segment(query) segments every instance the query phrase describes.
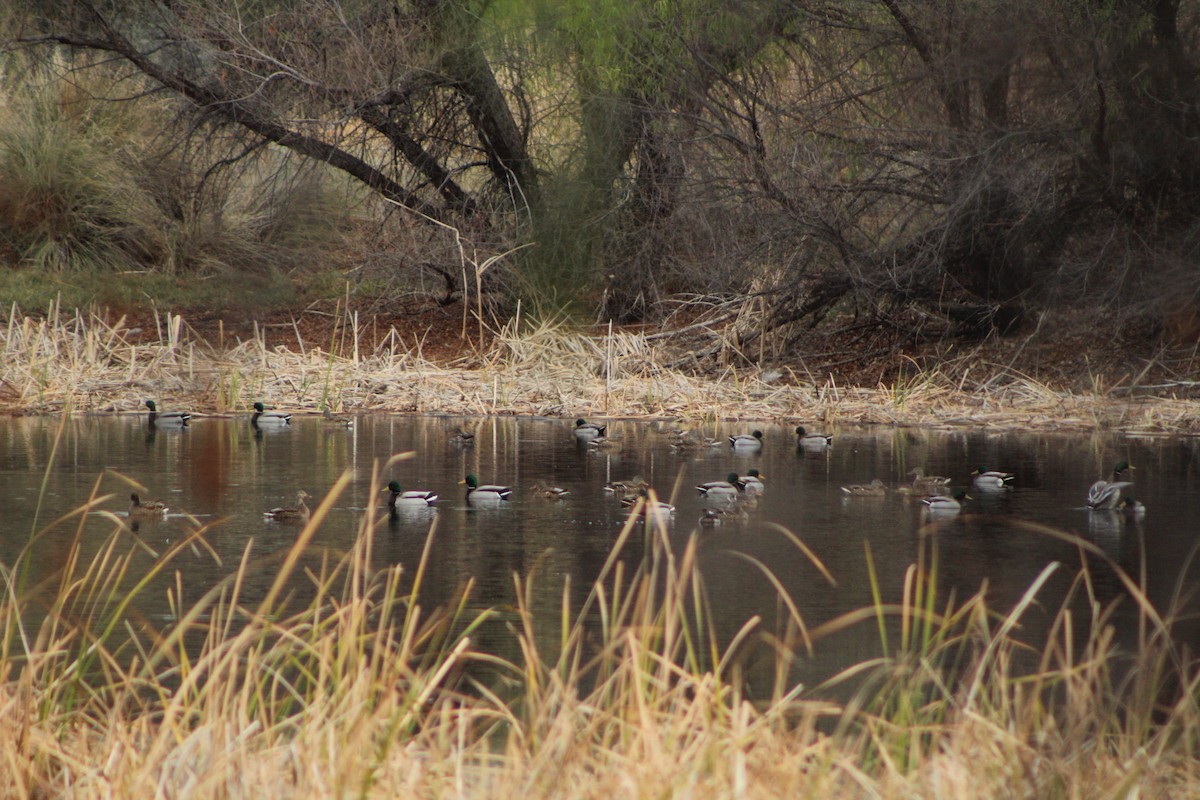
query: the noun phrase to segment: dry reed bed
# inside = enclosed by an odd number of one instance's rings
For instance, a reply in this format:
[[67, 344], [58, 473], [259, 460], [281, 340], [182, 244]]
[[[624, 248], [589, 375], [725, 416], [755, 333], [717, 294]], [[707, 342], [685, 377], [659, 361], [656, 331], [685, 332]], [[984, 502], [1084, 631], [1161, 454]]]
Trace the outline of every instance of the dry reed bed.
[[15, 780], [4, 795], [91, 798], [171, 797], [340, 798], [573, 798], [602, 800], [617, 797], [776, 798], [883, 798], [1120, 797], [1196, 797], [1200, 776], [1184, 754], [1162, 758], [1136, 753], [1114, 753], [1100, 745], [1075, 754], [1022, 741], [997, 723], [964, 714], [929, 734], [938, 752], [909, 770], [868, 764], [852, 746], [816, 732], [810, 724], [791, 729], [745, 705], [733, 711], [719, 707], [701, 685], [694, 701], [658, 703], [652, 711], [618, 710], [636, 716], [626, 723], [575, 699], [558, 705], [554, 721], [538, 720], [544, 740], [531, 744], [518, 741], [523, 731], [514, 726], [514, 743], [502, 748], [476, 732], [494, 726], [497, 714], [488, 708], [467, 708], [431, 721], [432, 730], [387, 747], [380, 740], [395, 733], [390, 722], [401, 710], [390, 704], [360, 709], [314, 709], [298, 724], [267, 732], [238, 718], [208, 719], [165, 736], [148, 720], [119, 718], [97, 730], [56, 733], [52, 724], [11, 712], [7, 717], [26, 734], [22, 741], [11, 728], [0, 734], [0, 753]]
[[[1195, 681], [1170, 642], [1171, 618], [1152, 609], [1137, 583], [1123, 575], [1142, 633], [1135, 653], [1119, 653], [1108, 626], [1112, 610], [1092, 602], [1088, 638], [1064, 603], [1033, 674], [1013, 672], [1024, 614], [1041, 603], [1040, 589], [1061, 564], [1049, 565], [1012, 609], [989, 608], [984, 592], [955, 604], [936, 587], [936, 538], [921, 547], [899, 599], [807, 630], [801, 610], [787, 604], [779, 631], [754, 618], [728, 642], [717, 642], [705, 604], [697, 538], [673, 544], [666, 531], [624, 526], [587, 597], [563, 586], [560, 612], [535, 620], [543, 575], [514, 576], [514, 609], [472, 610], [468, 595], [442, 609], [420, 608], [426, 566], [371, 568], [379, 521], [368, 508], [352, 552], [316, 564], [303, 558], [314, 534], [350, 478], [344, 475], [280, 559], [265, 598], [244, 602], [242, 582], [256, 560], [251, 542], [236, 574], [156, 629], [125, 606], [147, 589], [148, 576], [128, 570], [137, 548], [119, 519], [95, 560], [66, 557], [61, 573], [34, 587], [22, 580], [19, 566], [0, 572], [0, 706], [7, 724], [0, 728], [3, 797], [225, 797], [502, 798], [721, 797], [738, 798], [1187, 797], [1200, 792]], [[866, 687], [846, 703], [822, 698], [825, 688], [790, 685], [788, 667], [809, 640], [819, 649], [823, 636], [857, 624], [872, 628], [887, 616], [903, 620], [899, 637], [881, 643], [879, 657], [848, 668], [842, 677], [867, 677]], [[476, 625], [502, 612], [519, 655], [508, 662], [473, 648]], [[774, 658], [775, 685], [748, 699], [741, 669]], [[202, 527], [156, 559], [149, 572], [170, 574], [206, 533]], [[306, 581], [315, 596], [302, 604], [290, 598], [291, 580]], [[1084, 600], [1095, 600], [1085, 567], [1074, 585]], [[1133, 658], [1128, 684], [1114, 676], [1118, 658]], [[39, 622], [22, 615], [31, 601], [47, 611]], [[630, 546], [645, 556], [628, 564], [617, 555]], [[494, 679], [469, 678], [471, 665], [487, 667]], [[439, 544], [435, 527], [426, 538], [425, 556]], [[1081, 540], [1079, 548], [1101, 558], [1103, 552]]]
[[795, 375], [764, 377], [760, 370], [729, 366], [711, 375], [661, 367], [677, 359], [668, 337], [625, 333], [591, 337], [559, 325], [507, 326], [495, 337], [492, 349], [451, 366], [432, 363], [393, 334], [372, 352], [362, 349], [350, 314], [327, 347], [306, 347], [298, 332], [292, 342], [268, 347], [262, 334], [219, 350], [191, 335], [182, 317], [166, 314], [151, 331], [130, 331], [122, 321], [110, 326], [96, 315], [53, 308], [37, 319], [12, 308], [0, 337], [0, 413], [49, 413], [68, 408], [77, 411], [133, 411], [151, 396], [167, 408], [187, 405], [191, 410], [212, 413], [244, 410], [257, 399], [293, 411], [327, 406], [363, 412], [574, 415], [819, 421], [827, 427], [836, 422], [1068, 430], [1118, 429], [1136, 433], [1200, 432], [1196, 403], [1167, 396], [1117, 396], [1110, 392], [1082, 394], [1059, 391], [1001, 368], [982, 385], [940, 372], [926, 372], [892, 385], [853, 387], [813, 383]]

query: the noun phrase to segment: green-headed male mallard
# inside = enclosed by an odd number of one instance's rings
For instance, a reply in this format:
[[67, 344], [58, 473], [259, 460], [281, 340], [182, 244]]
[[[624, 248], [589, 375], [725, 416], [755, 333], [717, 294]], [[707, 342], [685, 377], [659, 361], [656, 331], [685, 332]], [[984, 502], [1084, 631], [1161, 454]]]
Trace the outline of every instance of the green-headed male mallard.
[[746, 494], [762, 494], [765, 490], [765, 485], [763, 480], [766, 476], [762, 474], [756, 469], [750, 469], [746, 475], [738, 477], [737, 482], [737, 486], [741, 488]]
[[467, 502], [474, 504], [499, 504], [510, 500], [512, 489], [506, 486], [485, 484], [481, 485], [474, 474], [468, 474], [463, 482], [467, 487]]
[[849, 496], [872, 497], [880, 497], [885, 496], [887, 492], [887, 488], [882, 480], [877, 478], [872, 480], [870, 484], [854, 484], [840, 487], [843, 492]]
[[434, 491], [422, 490], [403, 490], [398, 481], [391, 481], [383, 491], [390, 492], [388, 506], [390, 511], [395, 511], [397, 506], [414, 508], [434, 506], [439, 497]]
[[1127, 462], [1123, 460], [1115, 465], [1109, 480], [1100, 479], [1093, 483], [1089, 489], [1087, 502], [1088, 508], [1099, 509], [1111, 509], [1118, 506], [1122, 490], [1133, 482], [1121, 480], [1125, 473], [1134, 468]]
[[1006, 472], [990, 470], [983, 466], [979, 466], [971, 475], [975, 486], [980, 489], [989, 490], [1009, 488], [1015, 479], [1015, 474]]
[[725, 481], [713, 481], [700, 484], [695, 486], [699, 494], [706, 499], [729, 501], [734, 501], [742, 490], [737, 472], [730, 472]]
[[763, 433], [759, 430], [755, 430], [748, 434], [744, 434], [732, 435], [728, 437], [729, 442], [732, 447], [739, 450], [750, 450], [761, 449], [763, 444]]
[[145, 405], [149, 410], [148, 426], [152, 428], [161, 427], [187, 427], [192, 414], [185, 412], [174, 411], [158, 413], [155, 400], [146, 400]]
[[279, 428], [290, 425], [292, 414], [273, 412], [266, 412], [263, 402], [255, 402], [253, 406], [254, 413], [251, 419], [252, 426], [259, 428]]
[[128, 514], [130, 518], [146, 519], [163, 517], [167, 514], [168, 508], [164, 503], [151, 500], [142, 501], [137, 493], [132, 493], [130, 496], [131, 502]]
[[285, 522], [308, 522], [311, 512], [305, 502], [310, 496], [306, 491], [300, 490], [297, 494], [296, 505], [291, 507], [277, 507], [264, 512], [264, 516], [268, 521]]
[[1130, 519], [1140, 519], [1144, 517], [1146, 513], [1146, 507], [1141, 501], [1137, 500], [1131, 496], [1126, 496], [1120, 503], [1118, 508]]
[[956, 488], [949, 494], [941, 494], [921, 499], [929, 513], [940, 514], [956, 513], [961, 510], [962, 502], [968, 497], [965, 490], [961, 488]]
[[581, 418], [576, 420], [574, 434], [577, 439], [584, 442], [590, 442], [606, 435], [607, 426], [588, 422]]
[[803, 449], [814, 450], [822, 450], [832, 446], [833, 435], [827, 435], [807, 432], [803, 426], [797, 426], [795, 430], [798, 445]]

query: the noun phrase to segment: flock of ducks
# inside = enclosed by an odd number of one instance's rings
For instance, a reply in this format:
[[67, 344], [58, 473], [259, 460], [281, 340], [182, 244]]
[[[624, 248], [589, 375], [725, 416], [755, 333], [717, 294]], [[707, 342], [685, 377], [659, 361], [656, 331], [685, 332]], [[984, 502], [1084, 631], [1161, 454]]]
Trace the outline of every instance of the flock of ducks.
[[[727, 505], [704, 509], [700, 524], [712, 526], [729, 517], [742, 517], [765, 489], [764, 476], [752, 468], [744, 477], [732, 471], [725, 480], [699, 484], [695, 488], [704, 499]], [[919, 500], [930, 515], [957, 514], [970, 497], [964, 487], [953, 487], [951, 477], [924, 474], [923, 468], [918, 467], [909, 472], [911, 482], [896, 489], [898, 493]], [[1133, 483], [1124, 478], [1133, 466], [1122, 460], [1115, 465], [1109, 478], [1097, 480], [1088, 489], [1086, 508], [1097, 510], [1120, 510], [1131, 516], [1141, 518], [1146, 510], [1142, 502], [1124, 493]], [[971, 485], [982, 493], [1002, 492], [1013, 488], [1016, 474], [979, 466], [970, 475]], [[806, 451], [823, 451], [832, 446], [833, 436], [808, 431], [801, 425], [794, 430], [798, 447]], [[694, 431], [670, 431], [675, 440], [672, 445], [679, 449], [723, 446], [722, 441], [700, 436]], [[842, 492], [849, 497], [884, 497], [891, 489], [877, 477], [869, 483], [841, 486]], [[728, 444], [736, 450], [762, 449], [763, 433], [756, 431], [728, 437]], [[647, 487], [622, 483], [605, 490], [624, 492], [627, 505], [647, 495]], [[580, 439], [605, 436], [604, 427], [581, 419], [576, 421], [576, 434]], [[651, 511], [673, 513], [674, 507], [660, 501]]]
[[[145, 400], [145, 406], [149, 410], [148, 423], [149, 428], [188, 428], [193, 415], [191, 413], [179, 411], [158, 412], [155, 400]], [[291, 424], [293, 414], [268, 411], [260, 400], [252, 405], [254, 410], [249, 423], [256, 429], [269, 428], [280, 428]], [[323, 419], [332, 424], [347, 427], [353, 427], [353, 418], [333, 415], [327, 407], [323, 411]]]
[[[751, 468], [744, 476], [732, 471], [724, 479], [697, 484], [695, 488], [706, 506], [698, 523], [704, 526], [717, 525], [730, 518], [743, 518], [765, 490], [765, 475]], [[911, 481], [895, 491], [921, 501], [929, 513], [957, 513], [968, 496], [964, 487], [951, 488], [952, 478], [926, 474], [918, 467], [909, 473]], [[1124, 493], [1133, 483], [1125, 478], [1133, 467], [1125, 460], [1117, 462], [1108, 478], [1097, 480], [1087, 490], [1087, 508], [1101, 510], [1122, 510], [1131, 515], [1141, 516], [1146, 512], [1143, 503]], [[652, 497], [651, 486], [639, 476], [628, 480], [607, 482], [604, 492], [620, 497], [623, 505], [646, 517], [674, 515], [675, 506]], [[701, 436], [696, 430], [668, 430], [672, 447], [679, 450], [730, 446], [735, 452], [751, 453], [763, 449], [762, 430], [732, 435], [723, 440]], [[405, 490], [397, 481], [390, 481], [386, 488], [388, 511], [394, 515], [400, 508], [430, 508], [438, 502], [439, 494], [428, 489]], [[475, 474], [468, 474], [460, 484], [466, 486], [466, 501], [472, 505], [501, 505], [513, 499], [513, 487], [482, 483]], [[980, 466], [970, 476], [972, 485], [983, 493], [1010, 490], [1016, 475]], [[263, 517], [276, 522], [307, 522], [312, 514], [305, 501], [312, 496], [301, 489], [294, 505], [266, 510]], [[603, 446], [610, 441], [606, 425], [579, 418], [572, 431], [576, 441], [588, 447]], [[291, 425], [292, 414], [267, 411], [262, 402], [255, 402], [250, 423], [255, 429], [280, 428]], [[187, 427], [192, 414], [178, 411], [159, 412], [153, 400], [146, 400], [150, 427]], [[164, 503], [142, 499], [135, 493], [131, 494], [130, 519], [144, 519], [165, 516], [168, 510]], [[822, 451], [832, 446], [834, 436], [807, 431], [803, 426], [795, 427], [796, 445], [806, 451]], [[850, 497], [882, 497], [889, 493], [889, 487], [879, 478], [868, 483], [842, 486], [841, 491]], [[560, 501], [570, 494], [567, 490], [538, 481], [530, 489], [535, 498]], [[459, 446], [472, 446], [476, 435], [459, 428], [450, 437]], [[322, 416], [327, 423], [348, 427], [353, 426], [353, 418], [336, 416], [326, 408]]]
[[[1121, 510], [1132, 516], [1140, 517], [1145, 514], [1145, 506], [1141, 501], [1122, 493], [1133, 483], [1123, 478], [1133, 468], [1127, 461], [1120, 461], [1115, 465], [1109, 478], [1095, 481], [1088, 489], [1086, 505], [1089, 510]], [[969, 498], [964, 488], [950, 488], [953, 479], [943, 476], [925, 475], [919, 467], [910, 472], [911, 483], [897, 489], [899, 493], [920, 499], [932, 512], [956, 512], [961, 509], [963, 501]], [[982, 492], [996, 492], [1011, 489], [1016, 477], [1013, 473], [994, 470], [980, 465], [970, 476], [973, 486]], [[870, 483], [840, 487], [846, 495], [859, 497], [878, 497], [886, 495], [889, 490], [882, 480], [876, 479]]]
[[[744, 476], [731, 471], [723, 481], [712, 481], [696, 485], [695, 489], [707, 505], [699, 522], [703, 525], [716, 525], [727, 519], [743, 517], [765, 490], [764, 476], [758, 469], [750, 469]], [[644, 517], [668, 517], [675, 513], [675, 506], [658, 499], [647, 482], [639, 476], [628, 480], [610, 481], [604, 487], [604, 493], [620, 497], [623, 506]], [[674, 430], [668, 432], [672, 439], [672, 447], [682, 450], [712, 447], [728, 447], [738, 452], [756, 452], [763, 448], [763, 434], [760, 430], [729, 436], [722, 440], [704, 437], [693, 431]], [[469, 505], [498, 506], [510, 501], [514, 495], [513, 488], [505, 485], [482, 483], [475, 474], [468, 474], [460, 484], [466, 486], [466, 499]], [[406, 490], [395, 480], [384, 490], [389, 492], [389, 509], [393, 512], [402, 507], [432, 507], [439, 499], [436, 492], [425, 490]], [[607, 425], [582, 419], [576, 419], [572, 432], [577, 442], [587, 447], [601, 447], [614, 442], [608, 435]], [[832, 444], [832, 436], [807, 433], [802, 426], [796, 429], [798, 445], [807, 449], [824, 449]], [[563, 500], [571, 493], [567, 490], [538, 480], [529, 490], [536, 499]], [[457, 427], [450, 439], [461, 447], [474, 445], [474, 435]]]
[[[704, 483], [695, 487], [702, 497], [715, 503], [719, 507], [706, 509], [700, 524], [719, 524], [722, 520], [744, 514], [747, 503], [765, 490], [764, 477], [757, 469], [750, 469], [747, 474], [729, 473], [726, 480]], [[647, 517], [674, 515], [675, 506], [652, 497], [650, 485], [639, 476], [628, 480], [607, 482], [603, 492], [620, 497], [623, 506]], [[693, 447], [727, 446], [739, 451], [761, 450], [764, 436], [760, 430], [749, 433], [730, 436], [723, 441], [701, 437], [694, 432], [674, 431], [672, 446], [682, 449]], [[466, 503], [475, 506], [499, 506], [511, 501], [515, 492], [511, 486], [483, 483], [474, 473], [466, 475], [459, 485], [466, 485]], [[431, 490], [406, 490], [396, 481], [391, 481], [387, 487], [389, 512], [395, 513], [399, 508], [418, 508], [435, 506], [440, 496]], [[572, 433], [578, 443], [588, 447], [601, 447], [614, 442], [608, 436], [607, 425], [588, 421], [581, 418], [576, 420]], [[539, 481], [529, 489], [533, 497], [546, 500], [564, 500], [571, 494], [568, 490]], [[458, 446], [472, 446], [476, 436], [457, 427], [450, 438]], [[827, 447], [831, 442], [832, 436], [815, 436], [810, 440]], [[804, 442], [803, 427], [798, 432]]]
[[[155, 400], [146, 400], [144, 404], [148, 411], [148, 427], [152, 430], [163, 428], [181, 429], [189, 427], [193, 416], [190, 412], [176, 411], [159, 412]], [[278, 522], [308, 522], [311, 512], [305, 501], [312, 497], [306, 491], [300, 490], [295, 505], [269, 509], [263, 513], [266, 519]], [[254, 403], [250, 424], [255, 430], [280, 429], [291, 425], [292, 414], [269, 411], [260, 400]], [[164, 503], [151, 500], [142, 500], [138, 493], [132, 493], [128, 515], [131, 520], [151, 520], [167, 516], [169, 509]], [[327, 407], [323, 412], [323, 417], [326, 422], [342, 427], [353, 427], [353, 418], [333, 415]]]

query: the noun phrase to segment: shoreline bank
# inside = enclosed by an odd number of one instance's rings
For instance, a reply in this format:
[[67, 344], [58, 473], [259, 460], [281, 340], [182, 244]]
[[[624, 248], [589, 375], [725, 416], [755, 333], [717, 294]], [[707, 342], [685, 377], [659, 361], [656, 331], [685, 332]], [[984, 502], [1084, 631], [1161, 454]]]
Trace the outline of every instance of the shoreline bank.
[[179, 315], [167, 315], [154, 335], [79, 312], [52, 313], [40, 318], [12, 316], [0, 333], [0, 414], [139, 412], [148, 398], [161, 407], [210, 414], [245, 413], [256, 400], [292, 412], [393, 413], [583, 417], [792, 422], [831, 428], [841, 423], [901, 426], [1125, 433], [1139, 435], [1200, 434], [1200, 403], [1165, 392], [1118, 387], [1082, 393], [1053, 388], [1011, 370], [979, 368], [988, 377], [972, 380], [940, 371], [925, 371], [889, 385], [857, 387], [811, 382], [788, 370], [730, 366], [703, 374], [664, 367], [678, 356], [664, 341], [637, 332], [602, 336], [543, 329], [524, 335], [498, 334], [486, 351], [469, 353], [449, 364], [424, 359], [419, 346], [404, 347], [399, 336], [383, 336], [383, 344], [367, 349], [356, 334], [331, 343], [328, 348], [308, 346], [297, 329], [294, 343], [269, 345], [265, 334], [217, 347], [193, 335]]

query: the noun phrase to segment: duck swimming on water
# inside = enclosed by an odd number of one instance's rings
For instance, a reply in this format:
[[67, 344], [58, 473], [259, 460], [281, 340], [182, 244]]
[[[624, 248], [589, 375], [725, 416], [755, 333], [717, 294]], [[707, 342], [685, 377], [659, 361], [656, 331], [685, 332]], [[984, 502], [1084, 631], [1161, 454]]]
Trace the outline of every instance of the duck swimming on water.
[[595, 423], [591, 423], [581, 418], [576, 420], [574, 431], [574, 435], [578, 440], [586, 442], [591, 441], [606, 435], [607, 425], [602, 425]]
[[311, 496], [305, 491], [301, 489], [297, 494], [296, 506], [274, 508], [264, 512], [264, 516], [268, 521], [285, 522], [307, 522], [310, 518], [310, 510], [304, 501]]
[[190, 413], [177, 411], [163, 412], [157, 412], [155, 400], [146, 400], [145, 405], [149, 410], [148, 426], [152, 428], [161, 427], [187, 427], [191, 417]]
[[475, 504], [498, 504], [510, 500], [512, 489], [506, 486], [486, 484], [480, 484], [475, 474], [468, 474], [463, 482], [467, 487], [467, 502]]
[[280, 428], [286, 426], [290, 426], [292, 415], [289, 413], [267, 412], [262, 401], [253, 403], [254, 413], [251, 419], [251, 425], [256, 428]]
[[763, 433], [759, 430], [755, 430], [748, 434], [741, 434], [729, 436], [729, 443], [735, 449], [742, 449], [746, 450], [761, 449], [763, 442]]
[[438, 495], [433, 491], [421, 490], [403, 490], [398, 481], [391, 481], [383, 491], [391, 493], [388, 502], [389, 510], [394, 511], [398, 506], [411, 507], [424, 507], [433, 506], [438, 499]]
[[1087, 503], [1088, 507], [1094, 509], [1115, 509], [1120, 501], [1122, 490], [1126, 487], [1131, 486], [1133, 482], [1122, 480], [1126, 472], [1134, 468], [1126, 461], [1122, 460], [1115, 465], [1108, 480], [1101, 479], [1094, 482], [1089, 488]]
[[138, 518], [142, 519], [160, 517], [166, 516], [168, 508], [164, 503], [151, 500], [142, 501], [137, 493], [130, 494], [131, 502], [128, 514], [130, 518]]

